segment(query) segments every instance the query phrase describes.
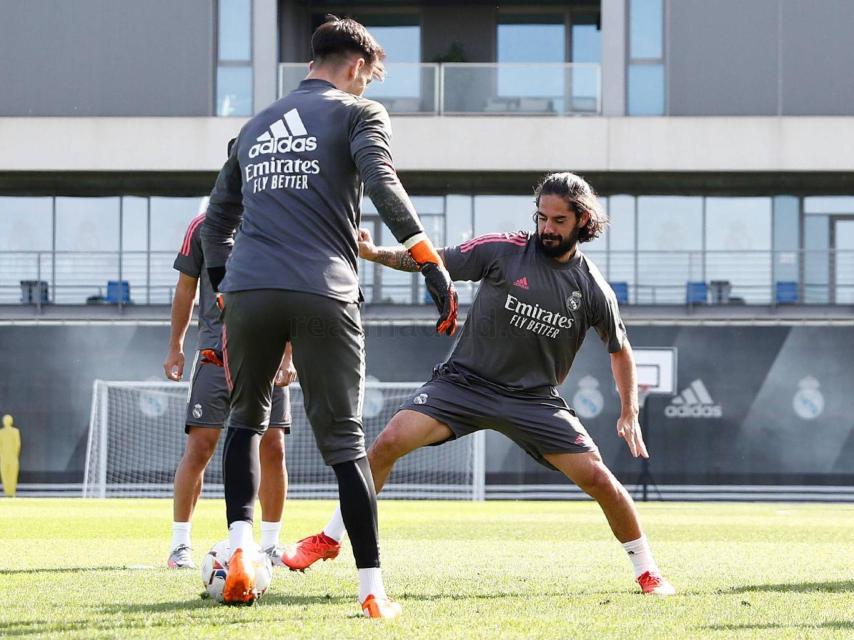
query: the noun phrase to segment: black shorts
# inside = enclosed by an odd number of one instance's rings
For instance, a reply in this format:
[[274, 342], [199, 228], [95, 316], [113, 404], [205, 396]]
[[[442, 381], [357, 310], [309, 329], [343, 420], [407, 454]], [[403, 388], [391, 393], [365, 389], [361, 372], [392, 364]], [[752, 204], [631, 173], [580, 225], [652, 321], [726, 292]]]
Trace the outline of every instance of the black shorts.
[[[198, 351], [192, 369], [185, 424], [185, 432], [189, 432], [189, 427], [224, 428], [229, 414], [229, 392], [224, 369], [209, 362], [202, 362]], [[272, 406], [269, 426], [277, 428], [284, 428], [286, 434], [290, 432], [291, 419], [289, 389], [285, 388], [274, 388], [272, 395]]]
[[320, 295], [277, 289], [263, 289], [225, 293], [223, 344], [226, 374], [232, 386], [230, 426], [262, 432], [269, 421], [271, 381], [279, 365], [286, 343], [291, 342], [294, 362], [303, 395], [305, 409], [319, 450], [326, 464], [333, 465], [359, 459], [366, 455], [361, 415], [364, 380], [364, 338], [358, 304], [343, 302]]
[[556, 392], [549, 396], [505, 393], [476, 381], [460, 372], [440, 364], [435, 370], [432, 379], [417, 390], [399, 408], [420, 412], [446, 424], [453, 433], [452, 440], [485, 429], [491, 429], [504, 434], [540, 463], [550, 469], [555, 469], [545, 458], [546, 453], [579, 453], [596, 451], [597, 447], [573, 411]]

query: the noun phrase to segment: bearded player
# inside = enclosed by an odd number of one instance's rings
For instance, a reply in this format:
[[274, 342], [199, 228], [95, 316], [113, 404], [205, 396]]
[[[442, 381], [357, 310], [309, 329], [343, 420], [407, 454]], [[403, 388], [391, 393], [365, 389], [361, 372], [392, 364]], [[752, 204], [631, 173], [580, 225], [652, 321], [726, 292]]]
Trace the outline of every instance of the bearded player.
[[[503, 433], [544, 466], [560, 471], [600, 504], [615, 537], [621, 542], [633, 566], [636, 579], [644, 594], [671, 595], [676, 592], [657, 567], [630, 495], [605, 465], [594, 442], [556, 389], [567, 375], [588, 329], [593, 328], [607, 347], [621, 403], [617, 432], [635, 457], [648, 458], [639, 423], [635, 361], [613, 291], [594, 264], [576, 246], [599, 236], [608, 221], [594, 192], [582, 178], [570, 173], [548, 175], [536, 190], [536, 233], [488, 234], [440, 252], [451, 279], [482, 282], [459, 339], [447, 361], [435, 368], [433, 377], [405, 402], [370, 448], [368, 456], [377, 492], [383, 487], [396, 461], [417, 448], [438, 444], [488, 428]], [[322, 533], [303, 539], [284, 553], [283, 562], [293, 570], [303, 570], [318, 560], [336, 558], [345, 530], [338, 510]], [[402, 271], [418, 271], [418, 266], [404, 249], [374, 247], [368, 232], [361, 231], [360, 257]]]

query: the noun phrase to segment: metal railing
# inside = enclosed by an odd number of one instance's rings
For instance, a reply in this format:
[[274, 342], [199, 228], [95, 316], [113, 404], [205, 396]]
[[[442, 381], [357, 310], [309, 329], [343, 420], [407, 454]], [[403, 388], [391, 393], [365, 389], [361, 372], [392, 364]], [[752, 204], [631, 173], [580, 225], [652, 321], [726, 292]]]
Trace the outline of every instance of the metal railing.
[[[369, 84], [365, 96], [382, 103], [392, 115], [518, 115], [557, 116], [601, 114], [601, 69], [600, 64], [589, 63], [389, 63], [385, 81]], [[295, 89], [307, 73], [307, 63], [280, 63], [279, 68], [279, 97]]]
[[[622, 304], [727, 304], [731, 305], [820, 304], [854, 304], [854, 250], [796, 251], [590, 251], [585, 252], [597, 265], [614, 288]], [[2, 251], [0, 255], [0, 304], [128, 304], [169, 304], [178, 278], [173, 266], [175, 252], [157, 251], [92, 252], [56, 251]], [[430, 304], [420, 275], [376, 268], [372, 270], [361, 268], [362, 284], [366, 302], [386, 304]], [[110, 299], [106, 291], [108, 281], [126, 281], [129, 286], [129, 298]], [[463, 284], [459, 287], [461, 302], [470, 302], [476, 285]]]

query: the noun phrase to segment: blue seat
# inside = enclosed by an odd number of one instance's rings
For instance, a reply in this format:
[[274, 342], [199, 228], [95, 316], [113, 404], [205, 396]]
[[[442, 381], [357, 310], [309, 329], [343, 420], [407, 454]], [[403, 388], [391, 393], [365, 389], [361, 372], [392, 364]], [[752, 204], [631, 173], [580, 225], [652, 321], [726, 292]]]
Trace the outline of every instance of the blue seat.
[[109, 303], [116, 304], [120, 303], [125, 304], [130, 303], [129, 282], [124, 280], [120, 281], [108, 281], [107, 288], [106, 302]]
[[775, 284], [776, 294], [775, 296], [777, 304], [795, 304], [799, 302], [798, 287], [798, 283], [794, 281], [777, 281]]
[[689, 281], [686, 285], [686, 304], [690, 305], [695, 304], [707, 304], [708, 298], [708, 287], [705, 281]]
[[615, 294], [618, 304], [629, 304], [629, 287], [628, 283], [624, 281], [612, 282], [609, 283]]

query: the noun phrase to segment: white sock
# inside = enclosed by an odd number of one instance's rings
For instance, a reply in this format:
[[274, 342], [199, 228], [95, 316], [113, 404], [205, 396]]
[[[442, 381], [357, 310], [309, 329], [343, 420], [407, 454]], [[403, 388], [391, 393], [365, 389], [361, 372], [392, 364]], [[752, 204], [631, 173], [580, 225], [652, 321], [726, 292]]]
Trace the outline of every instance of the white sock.
[[253, 524], [247, 521], [235, 521], [229, 527], [229, 542], [231, 553], [240, 548], [246, 551], [254, 550], [255, 546], [253, 532]]
[[658, 574], [659, 570], [653, 557], [649, 544], [645, 535], [642, 535], [639, 539], [627, 542], [622, 545], [626, 551], [633, 566], [636, 578], [648, 571], [654, 574]]
[[173, 522], [172, 529], [172, 547], [173, 551], [177, 546], [182, 545], [191, 546], [190, 542], [191, 522]]
[[273, 522], [269, 522], [261, 521], [261, 548], [266, 549], [279, 546], [279, 536], [282, 525], [281, 521]]
[[339, 506], [324, 529], [323, 533], [337, 542], [340, 542], [346, 534], [346, 529], [341, 512], [340, 507]]
[[360, 584], [359, 591], [359, 602], [363, 603], [369, 595], [373, 595], [377, 600], [388, 599], [385, 591], [380, 568], [365, 568], [363, 569], [358, 569], [359, 580]]

